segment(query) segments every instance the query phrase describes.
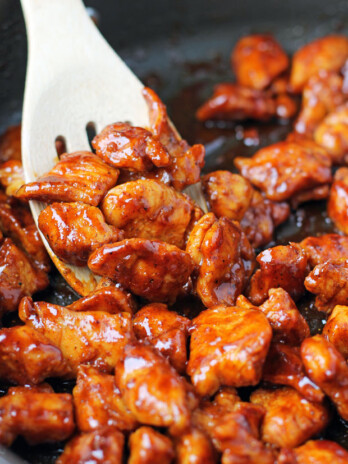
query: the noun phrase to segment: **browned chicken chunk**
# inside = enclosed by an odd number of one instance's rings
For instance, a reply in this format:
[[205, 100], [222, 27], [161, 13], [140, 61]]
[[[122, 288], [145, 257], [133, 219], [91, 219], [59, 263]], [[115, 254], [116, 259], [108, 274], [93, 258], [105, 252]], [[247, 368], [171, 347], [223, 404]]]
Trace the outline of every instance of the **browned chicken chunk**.
[[250, 399], [251, 403], [263, 406], [266, 410], [261, 429], [263, 441], [279, 447], [293, 448], [300, 445], [313, 436], [324, 430], [329, 421], [329, 413], [327, 407], [319, 403], [314, 403], [306, 399], [295, 390], [290, 387], [285, 387], [275, 390], [261, 388], [252, 393]]
[[344, 234], [348, 235], [348, 168], [341, 168], [336, 171], [334, 177], [334, 181], [331, 187], [330, 192], [329, 199], [327, 204], [327, 208], [328, 214], [331, 219], [334, 223], [337, 228], [341, 230]]
[[293, 59], [290, 79], [290, 83], [294, 91], [299, 92], [304, 88], [310, 77], [324, 70], [338, 72], [343, 66], [348, 57], [348, 38], [343, 35], [330, 35], [313, 41], [299, 49], [294, 55]]
[[257, 384], [261, 380], [262, 370], [272, 338], [272, 330], [265, 316], [259, 311], [255, 309], [247, 309], [220, 305], [214, 308], [203, 311], [199, 316], [194, 319], [191, 331], [190, 356], [187, 372], [197, 392], [202, 396], [214, 394], [221, 385], [238, 387]]
[[22, 164], [22, 162], [18, 160], [10, 160], [0, 165], [0, 183], [5, 190], [6, 195], [11, 196], [15, 196], [18, 189], [25, 183], [24, 178], [24, 174]]
[[74, 422], [72, 398], [71, 394], [57, 394], [52, 391], [40, 391], [40, 389], [32, 389], [21, 387], [11, 387], [7, 394], [0, 399], [0, 444], [6, 446], [10, 446], [17, 436], [22, 435], [29, 444], [33, 444], [66, 440], [71, 436], [75, 427]]
[[155, 303], [143, 307], [135, 316], [133, 320], [133, 327], [136, 337], [140, 340], [146, 340], [165, 356], [176, 369], [179, 373], [184, 374], [186, 370], [187, 355], [187, 351], [186, 347], [188, 335], [188, 330], [191, 324], [190, 320], [185, 317], [181, 316], [174, 311], [169, 311], [166, 305], [159, 303]]
[[131, 317], [129, 313], [110, 314], [102, 311], [92, 311], [76, 312], [60, 306], [44, 302], [34, 302], [29, 298], [23, 298], [19, 308], [19, 315], [22, 321], [47, 337], [50, 342], [61, 350], [69, 366], [76, 375], [79, 364], [90, 364], [103, 370], [111, 372], [120, 358], [124, 348], [134, 337], [131, 325]]
[[335, 164], [347, 164], [348, 160], [348, 103], [338, 108], [328, 115], [317, 128], [314, 134], [314, 138], [317, 143], [326, 149]]
[[21, 124], [14, 126], [8, 127], [6, 131], [1, 135], [0, 140], [0, 162], [4, 162], [10, 160], [21, 160]]
[[269, 86], [273, 79], [287, 69], [289, 65], [289, 59], [277, 41], [271, 35], [264, 35], [256, 34], [243, 37], [239, 39], [235, 47], [231, 56], [231, 62], [238, 84], [255, 89], [263, 89]]
[[63, 453], [56, 462], [56, 464], [122, 464], [123, 460], [124, 436], [117, 429], [111, 428], [105, 428], [96, 431], [79, 435], [74, 438], [66, 445]]
[[194, 428], [179, 437], [176, 442], [176, 460], [177, 464], [217, 464], [217, 457], [209, 437], [198, 428]]
[[259, 305], [264, 302], [268, 295], [269, 289], [281, 287], [296, 301], [305, 293], [304, 280], [309, 271], [307, 263], [307, 256], [303, 249], [297, 244], [292, 243], [286, 246], [279, 246], [267, 249], [259, 254], [256, 259], [260, 266], [251, 279], [248, 291], [248, 296], [253, 304]]
[[331, 161], [329, 156], [326, 151], [313, 142], [305, 145], [301, 143], [295, 142], [283, 141], [261, 149], [251, 158], [245, 158], [239, 157], [235, 158], [235, 164], [243, 176], [247, 178], [251, 183], [264, 192], [267, 198], [276, 201], [281, 201], [290, 199], [294, 196], [301, 194], [306, 193], [306, 201], [312, 198], [316, 198], [315, 192], [310, 196], [310, 192], [314, 189], [327, 184], [331, 181]]
[[125, 238], [141, 238], [157, 240], [161, 240], [181, 248], [185, 246], [186, 237], [192, 225], [193, 216], [196, 216], [197, 210], [192, 200], [187, 196], [176, 191], [172, 188], [154, 180], [148, 179], [125, 183], [117, 186], [108, 192], [102, 203], [101, 207], [107, 222], [125, 231]]
[[130, 456], [127, 464], [172, 464], [174, 457], [174, 452], [173, 445], [170, 439], [162, 434], [154, 430], [153, 428], [143, 426], [132, 433], [129, 439]]
[[16, 196], [21, 199], [26, 200], [34, 200], [46, 202], [53, 202], [57, 201], [72, 202], [80, 201], [96, 207], [107, 191], [115, 185], [119, 174], [118, 170], [108, 165], [97, 156], [92, 153], [85, 151], [80, 151], [68, 154], [66, 153], [61, 156], [59, 161], [51, 171], [43, 176], [39, 177], [37, 181], [23, 185], [18, 191]]
[[348, 237], [343, 236], [336, 234], [326, 234], [318, 237], [314, 237], [310, 236], [303, 240], [300, 245], [305, 251], [308, 257], [308, 261], [312, 269], [319, 264], [323, 264], [327, 261], [339, 261], [343, 259], [348, 259]]
[[95, 274], [108, 277], [134, 293], [151, 301], [174, 301], [181, 288], [187, 281], [194, 268], [192, 260], [189, 254], [172, 245], [159, 241], [133, 238], [125, 240], [118, 243], [106, 245], [93, 252], [88, 261], [88, 266]]
[[102, 373], [97, 369], [91, 366], [84, 365], [78, 368], [76, 385], [73, 390], [73, 395], [76, 421], [78, 429], [83, 432], [88, 432], [105, 427], [114, 427], [120, 430], [132, 430], [136, 428], [137, 422], [132, 413], [126, 407], [124, 403], [119, 390], [116, 386], [114, 376]]
[[333, 310], [327, 321], [322, 333], [336, 348], [343, 356], [348, 361], [348, 306], [337, 305]]
[[344, 358], [331, 342], [327, 341], [323, 335], [317, 335], [307, 339], [301, 344], [301, 356], [307, 373], [313, 382], [314, 382], [328, 395], [335, 405], [339, 413], [343, 419], [348, 420], [348, 367]]
[[278, 458], [277, 464], [346, 464], [348, 461], [348, 452], [338, 444], [327, 440], [317, 440], [313, 441], [309, 441], [305, 444], [293, 450], [288, 450], [286, 449], [282, 450]]
[[151, 346], [139, 343], [135, 343], [125, 346], [123, 357], [117, 364], [115, 373], [116, 385], [120, 390], [126, 406], [134, 415], [138, 421], [144, 424], [162, 427], [170, 427], [170, 432], [174, 434], [182, 433], [190, 424], [190, 411], [198, 404], [189, 385], [184, 378], [180, 377], [168, 361]]
[[238, 224], [224, 217], [217, 219], [213, 213], [208, 213], [201, 218], [193, 229], [189, 237], [186, 249], [191, 256], [197, 268], [193, 276], [194, 288], [206, 307], [210, 307], [220, 303], [227, 304], [234, 304], [237, 297], [242, 292], [254, 266], [254, 253], [252, 248]]

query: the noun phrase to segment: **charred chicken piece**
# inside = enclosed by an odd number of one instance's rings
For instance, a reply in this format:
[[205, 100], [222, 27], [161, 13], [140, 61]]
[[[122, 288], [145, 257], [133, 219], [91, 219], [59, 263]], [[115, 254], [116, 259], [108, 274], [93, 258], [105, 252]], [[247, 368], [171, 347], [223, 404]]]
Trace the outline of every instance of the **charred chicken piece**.
[[314, 134], [314, 138], [316, 142], [327, 150], [334, 164], [347, 164], [348, 160], [348, 104], [346, 103], [333, 111], [327, 116], [317, 128]]
[[327, 261], [339, 261], [344, 259], [348, 259], [348, 237], [335, 234], [327, 234], [317, 237], [310, 236], [303, 240], [300, 245], [307, 254], [310, 267], [313, 268], [319, 264], [323, 264]]
[[17, 190], [25, 183], [24, 178], [24, 174], [21, 161], [19, 160], [10, 160], [0, 165], [0, 183], [5, 190], [6, 195], [11, 197], [16, 195]]
[[172, 464], [175, 455], [172, 442], [168, 437], [156, 431], [152, 428], [143, 426], [138, 429], [130, 435], [129, 441], [130, 455], [128, 462], [128, 464]]
[[193, 428], [176, 439], [176, 454], [177, 464], [217, 464], [217, 458], [216, 453], [208, 436], [198, 428]]
[[334, 223], [336, 227], [342, 231], [343, 233], [348, 234], [348, 168], [341, 168], [336, 171], [334, 178], [334, 181], [331, 187], [329, 199], [327, 204], [327, 208], [328, 214], [331, 219]]
[[309, 441], [303, 445], [293, 450], [285, 449], [282, 450], [278, 457], [277, 464], [325, 464], [329, 463], [334, 464], [346, 464], [348, 461], [348, 452], [338, 444], [334, 442], [326, 440], [312, 440], [314, 441]]
[[50, 203], [57, 201], [70, 202], [75, 202], [79, 201], [96, 207], [107, 191], [115, 185], [119, 174], [118, 170], [108, 165], [97, 156], [90, 152], [84, 151], [80, 151], [68, 154], [66, 153], [61, 156], [59, 161], [53, 169], [48, 173], [38, 178], [37, 181], [23, 185], [18, 191], [16, 195], [19, 199], [26, 200], [35, 200]]
[[336, 348], [342, 355], [347, 361], [348, 358], [348, 342], [347, 344], [348, 336], [348, 306], [337, 305], [333, 310], [327, 321], [322, 333]]
[[6, 131], [1, 135], [0, 140], [0, 162], [5, 162], [9, 160], [21, 160], [21, 124], [14, 126], [8, 127]]

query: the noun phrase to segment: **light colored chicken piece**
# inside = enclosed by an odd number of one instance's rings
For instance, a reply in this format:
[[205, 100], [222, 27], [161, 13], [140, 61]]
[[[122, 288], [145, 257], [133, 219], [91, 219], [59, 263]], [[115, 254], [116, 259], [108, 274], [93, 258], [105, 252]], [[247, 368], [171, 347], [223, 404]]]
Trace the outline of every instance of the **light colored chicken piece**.
[[51, 344], [48, 339], [38, 332], [26, 326], [16, 326], [9, 328], [4, 328], [0, 330], [0, 379], [19, 385], [38, 384], [48, 377], [65, 376], [70, 373], [67, 365], [60, 350]]
[[1, 135], [0, 140], [0, 162], [4, 162], [10, 160], [21, 160], [21, 124], [14, 126], [8, 127], [6, 131]]
[[301, 355], [305, 369], [309, 377], [328, 395], [335, 405], [339, 413], [343, 419], [348, 420], [348, 367], [344, 358], [331, 342], [321, 335], [305, 339], [301, 346]]
[[217, 455], [208, 436], [197, 428], [193, 428], [176, 439], [176, 464], [217, 464]]
[[263, 441], [278, 447], [293, 448], [300, 445], [313, 436], [323, 431], [329, 422], [329, 412], [327, 407], [319, 403], [314, 403], [306, 399], [297, 391], [288, 386], [274, 390], [261, 388], [255, 391], [251, 395], [250, 400], [252, 404], [263, 406], [267, 410], [263, 419], [261, 432]]
[[128, 313], [132, 315], [136, 309], [136, 304], [131, 294], [112, 284], [112, 285], [101, 286], [85, 297], [79, 299], [67, 306], [68, 309], [79, 312], [84, 311], [101, 311], [112, 314], [116, 314], [124, 312]]
[[318, 402], [322, 402], [324, 398], [324, 394], [318, 386], [312, 382], [306, 374], [304, 368], [300, 353], [299, 347], [295, 347], [280, 343], [272, 343], [266, 360], [263, 372], [263, 380], [270, 383], [290, 386], [297, 390], [303, 397], [310, 401]]
[[260, 266], [251, 279], [247, 294], [253, 304], [259, 305], [265, 301], [268, 295], [269, 289], [281, 287], [296, 301], [305, 293], [304, 280], [309, 271], [307, 263], [307, 256], [303, 249], [296, 243], [291, 243], [286, 246], [278, 246], [271, 248], [265, 250], [258, 255], [256, 259]]
[[78, 202], [72, 203], [54, 203], [46, 207], [40, 214], [38, 220], [38, 225], [40, 230], [47, 240], [54, 253], [63, 261], [70, 264], [78, 266], [85, 266], [91, 253], [104, 244], [119, 241], [124, 238], [124, 233], [115, 227], [106, 223], [103, 215], [99, 208]]
[[278, 42], [270, 35], [253, 34], [240, 38], [233, 50], [231, 57], [231, 62], [232, 68], [236, 76], [237, 83], [243, 86], [261, 90], [269, 86], [275, 77], [276, 77], [287, 69], [289, 65], [289, 60], [286, 54]]
[[34, 302], [29, 298], [22, 298], [19, 309], [19, 318], [29, 326], [46, 336], [48, 340], [62, 351], [63, 355], [72, 371], [75, 375], [80, 364], [89, 364], [107, 372], [111, 372], [120, 358], [124, 348], [134, 337], [131, 325], [131, 315], [127, 313], [111, 314], [101, 311], [92, 311], [76, 312], [60, 306], [44, 302]]
[[178, 192], [173, 188], [156, 181], [157, 180], [139, 180], [119, 185], [110, 190], [102, 202], [101, 207], [107, 222], [125, 231], [125, 238], [141, 238], [165, 241], [180, 248], [184, 248], [187, 235], [192, 227], [192, 220], [197, 211], [193, 202], [188, 196]]
[[343, 35], [329, 35], [313, 41], [300, 48], [293, 56], [290, 82], [292, 89], [296, 92], [301, 92], [311, 76], [313, 76], [324, 70], [337, 72], [342, 68], [348, 57], [348, 38]]
[[197, 392], [202, 396], [214, 394], [221, 385], [238, 387], [252, 385], [256, 385], [261, 379], [263, 366], [265, 361], [272, 337], [272, 330], [265, 316], [258, 310], [220, 305], [202, 312], [192, 321], [190, 349], [190, 356], [187, 371]]
[[340, 261], [328, 261], [323, 264], [317, 265], [305, 279], [305, 286], [308, 291], [317, 295], [315, 301], [315, 305], [318, 310], [329, 313], [337, 305], [348, 305], [348, 260], [342, 260]]
[[89, 432], [106, 427], [114, 427], [119, 430], [125, 431], [134, 430], [138, 424], [132, 413], [126, 407], [124, 403], [119, 390], [116, 386], [114, 376], [102, 373], [97, 369], [91, 366], [82, 365], [78, 368], [76, 385], [73, 390], [73, 395], [76, 421], [78, 429], [83, 432]]
[[341, 168], [336, 171], [334, 177], [334, 181], [331, 187], [330, 192], [329, 199], [327, 204], [327, 208], [328, 214], [330, 218], [334, 223], [337, 228], [341, 230], [344, 234], [348, 235], [348, 168]]
[[106, 428], [87, 433], [80, 434], [67, 443], [61, 456], [57, 459], [56, 464], [123, 464], [124, 435], [116, 429], [112, 428]]
[[200, 172], [204, 165], [205, 147], [200, 144], [196, 144], [191, 147], [186, 141], [181, 139], [168, 117], [166, 107], [153, 90], [147, 87], [143, 89], [143, 95], [149, 108], [150, 129], [153, 134], [161, 143], [168, 152], [171, 158], [171, 165], [158, 173], [158, 178], [169, 177], [169, 181], [174, 188], [181, 191], [189, 185], [197, 183], [200, 178]]
[[80, 151], [68, 154], [63, 154], [58, 162], [50, 172], [38, 178], [37, 181], [23, 185], [18, 191], [16, 195], [20, 200], [33, 200], [51, 203], [56, 201], [71, 202], [75, 202], [79, 201], [89, 204], [93, 206], [97, 206], [108, 190], [116, 184], [119, 173], [118, 170], [108, 165], [96, 155], [90, 152], [84, 151]]
[[313, 441], [309, 441], [303, 445], [293, 450], [289, 450], [285, 449], [279, 454], [277, 464], [328, 464], [326, 463], [335, 464], [346, 464], [348, 461], [348, 452], [337, 443], [326, 440], [317, 440]]
[[148, 171], [156, 167], [165, 167], [171, 165], [171, 159], [167, 151], [159, 141], [147, 130], [141, 127], [136, 127], [126, 123], [115, 123], [107, 126], [97, 135], [93, 138], [92, 145], [98, 155], [107, 163], [117, 168], [124, 168], [133, 171]]
[[191, 324], [189, 319], [180, 315], [174, 311], [169, 311], [166, 305], [159, 303], [155, 303], [146, 306], [137, 312], [133, 320], [133, 327], [136, 337], [140, 340], [147, 341], [166, 357], [179, 373], [184, 374], [186, 370], [187, 356], [187, 351], [186, 347], [188, 335], [188, 330]]
[[13, 243], [11, 239], [6, 238], [3, 242], [0, 248], [0, 318], [3, 313], [16, 310], [22, 297], [26, 296], [30, 296], [37, 292], [45, 289], [49, 284], [49, 280], [47, 274], [40, 269], [34, 267], [24, 253]]
[[17, 436], [22, 435], [28, 443], [33, 445], [40, 443], [59, 441], [69, 438], [72, 434], [75, 426], [74, 422], [72, 398], [71, 394], [57, 394], [52, 391], [46, 391], [21, 387], [11, 387], [6, 396], [0, 397], [0, 444], [6, 446], [10, 446]]
[[143, 426], [138, 429], [130, 435], [129, 440], [130, 456], [127, 464], [172, 464], [175, 455], [172, 442], [171, 442], [170, 438], [156, 431], [152, 428]]
[[301, 242], [300, 245], [305, 251], [308, 257], [308, 262], [311, 268], [313, 268], [319, 264], [323, 264], [327, 261], [338, 261], [348, 259], [348, 237], [335, 234], [327, 234], [317, 237], [308, 237]]
[[342, 355], [348, 361], [348, 306], [338, 305], [334, 307], [334, 308], [325, 325], [322, 333], [336, 348]]
[[124, 240], [114, 244], [105, 245], [93, 252], [88, 261], [88, 266], [95, 274], [107, 277], [119, 283], [126, 289], [151, 301], [169, 301], [173, 302], [183, 286], [188, 280], [193, 270], [194, 265], [189, 254], [172, 245], [159, 241], [136, 238]]
[[18, 189], [25, 183], [24, 178], [24, 173], [21, 161], [19, 160], [10, 160], [0, 165], [0, 183], [5, 190], [6, 195], [11, 196], [15, 196]]
[[206, 307], [210, 307], [220, 303], [229, 305], [234, 304], [237, 296], [241, 294], [254, 267], [254, 253], [252, 248], [238, 224], [224, 217], [217, 219], [213, 213], [208, 213], [201, 218], [192, 230], [188, 240], [186, 249], [196, 266], [196, 270], [193, 276], [194, 289]]
[[281, 201], [288, 200], [297, 195], [306, 193], [306, 201], [312, 198], [316, 198], [315, 191], [312, 195], [308, 194], [315, 188], [322, 187], [331, 181], [331, 160], [326, 151], [314, 142], [305, 144], [297, 142], [282, 141], [261, 149], [255, 153], [254, 157], [249, 158], [237, 157], [234, 161], [236, 166], [244, 177], [245, 177], [255, 186], [265, 193], [267, 198], [276, 201]]
[[197, 401], [189, 385], [184, 378], [180, 377], [176, 371], [162, 355], [149, 345], [134, 343], [126, 346], [121, 360], [117, 363], [115, 373], [116, 385], [120, 390], [126, 407], [133, 413], [137, 420], [143, 424], [169, 428], [174, 435], [182, 433], [190, 424], [190, 411], [197, 406]]
[[333, 111], [327, 116], [317, 128], [314, 134], [314, 138], [317, 143], [326, 149], [335, 164], [347, 164], [348, 160], [348, 102]]

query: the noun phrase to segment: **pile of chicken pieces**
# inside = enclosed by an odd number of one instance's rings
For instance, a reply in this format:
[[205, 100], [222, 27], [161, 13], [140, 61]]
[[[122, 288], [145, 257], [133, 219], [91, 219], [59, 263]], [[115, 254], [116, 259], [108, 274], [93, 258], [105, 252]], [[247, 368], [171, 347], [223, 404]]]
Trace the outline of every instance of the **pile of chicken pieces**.
[[[201, 176], [205, 153], [203, 145], [190, 145], [179, 137], [168, 118], [165, 106], [150, 88], [143, 90], [149, 109], [150, 127], [145, 129], [122, 122], [109, 125], [92, 140], [94, 152], [64, 153], [51, 171], [34, 182], [24, 185], [20, 156], [20, 127], [9, 129], [0, 140], [0, 232], [0, 314], [4, 327], [0, 329], [0, 380], [10, 386], [0, 401], [0, 444], [10, 447], [19, 435], [30, 444], [67, 441], [57, 464], [122, 464], [199, 464], [347, 464], [348, 452], [335, 442], [319, 439], [335, 414], [348, 422], [348, 235], [348, 147], [348, 85], [345, 65], [348, 61], [348, 37], [328, 36], [309, 43], [296, 52], [291, 60], [272, 36], [254, 35], [239, 39], [230, 58], [237, 82], [218, 85], [213, 95], [197, 112], [198, 119], [245, 119], [296, 118], [293, 131], [286, 140], [258, 150], [252, 157], [234, 159], [240, 174], [220, 170]], [[101, 278], [95, 291], [65, 307], [31, 298], [49, 285], [50, 262], [28, 207], [29, 199], [46, 202], [37, 225], [56, 255], [65, 263], [87, 267]], [[267, 248], [275, 230], [302, 202], [327, 199], [327, 210], [339, 233], [308, 237], [301, 242]], [[295, 304], [307, 291], [315, 295], [315, 307], [328, 318], [322, 334], [314, 334]], [[188, 296], [199, 298], [204, 309], [192, 320], [170, 307]], [[182, 190], [201, 180], [207, 207], [207, 214]], [[55, 393], [47, 378], [77, 379], [72, 393]], [[5, 324], [17, 312], [22, 325]], [[301, 108], [297, 115], [298, 94], [302, 94]]]

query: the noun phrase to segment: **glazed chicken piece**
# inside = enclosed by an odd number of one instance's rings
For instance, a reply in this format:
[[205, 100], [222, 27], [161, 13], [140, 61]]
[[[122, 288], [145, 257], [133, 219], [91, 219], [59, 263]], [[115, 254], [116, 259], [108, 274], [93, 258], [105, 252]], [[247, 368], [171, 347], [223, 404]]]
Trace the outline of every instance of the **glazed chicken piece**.
[[328, 261], [323, 264], [317, 265], [305, 279], [305, 286], [308, 291], [317, 295], [315, 301], [315, 305], [318, 310], [329, 313], [337, 305], [348, 305], [348, 260], [341, 260], [339, 261]]
[[4, 162], [10, 160], [21, 160], [21, 124], [13, 126], [8, 127], [4, 133], [0, 137], [0, 162]]
[[337, 228], [341, 230], [344, 234], [348, 235], [348, 168], [344, 168], [342, 167], [336, 171], [334, 177], [334, 181], [331, 187], [330, 192], [329, 199], [327, 204], [327, 208], [328, 214], [331, 219], [334, 223]]
[[38, 332], [26, 326], [16, 326], [9, 328], [4, 328], [0, 330], [0, 379], [19, 385], [38, 384], [45, 380], [47, 377], [65, 376], [70, 373], [60, 350], [51, 344], [48, 339]]
[[265, 316], [258, 310], [220, 305], [202, 312], [192, 321], [190, 349], [190, 356], [187, 371], [197, 392], [202, 396], [214, 394], [221, 385], [239, 387], [257, 384], [261, 380], [263, 366], [265, 361], [272, 337], [272, 330]]
[[57, 394], [48, 389], [17, 387], [13, 387], [8, 390], [8, 394], [0, 398], [0, 444], [6, 446], [10, 446], [18, 435], [23, 436], [28, 443], [32, 445], [40, 443], [59, 441], [65, 440], [71, 436], [75, 427], [74, 422], [72, 398], [71, 394]]
[[193, 278], [194, 289], [206, 307], [210, 307], [220, 303], [230, 305], [235, 303], [237, 296], [241, 294], [254, 268], [254, 253], [252, 248], [238, 224], [224, 217], [217, 219], [213, 213], [208, 213], [199, 220], [193, 229], [189, 237], [186, 249], [191, 256], [196, 268]]
[[280, 343], [272, 343], [266, 360], [263, 372], [263, 380], [270, 383], [290, 386], [297, 390], [303, 397], [310, 401], [317, 402], [322, 402], [324, 398], [324, 395], [320, 388], [309, 379], [305, 372], [300, 353], [299, 347], [295, 347]]
[[307, 255], [300, 245], [293, 242], [286, 246], [278, 246], [271, 248], [265, 250], [258, 255], [256, 259], [260, 266], [251, 279], [248, 291], [248, 297], [254, 305], [259, 305], [265, 301], [268, 295], [269, 289], [281, 287], [296, 301], [305, 293], [304, 280], [309, 271], [307, 261]]
[[130, 435], [129, 440], [130, 456], [127, 464], [172, 464], [175, 455], [172, 442], [169, 438], [150, 427], [142, 426]]
[[197, 428], [193, 428], [176, 439], [176, 460], [177, 464], [217, 464], [217, 457], [215, 451], [209, 438], [207, 435]]
[[47, 240], [52, 250], [63, 262], [79, 266], [85, 266], [91, 253], [106, 243], [116, 242], [124, 239], [124, 233], [115, 227], [106, 223], [103, 215], [99, 208], [78, 202], [73, 203], [54, 203], [46, 207], [40, 214], [38, 220], [38, 225], [40, 230]]
[[199, 218], [204, 213], [197, 214], [198, 208], [188, 196], [178, 192], [173, 188], [156, 181], [148, 179], [149, 180], [140, 180], [119, 185], [109, 191], [102, 203], [101, 208], [108, 223], [124, 230], [126, 238], [141, 238], [164, 241], [180, 248], [184, 248], [187, 235], [193, 227], [192, 221], [195, 217]]
[[317, 128], [314, 134], [314, 138], [317, 143], [326, 149], [335, 164], [347, 164], [348, 160], [348, 105], [347, 103], [341, 106], [328, 115]]
[[155, 167], [165, 167], [171, 165], [171, 159], [167, 151], [161, 143], [147, 130], [141, 127], [134, 127], [127, 123], [120, 123], [111, 124], [105, 127], [100, 134], [96, 135], [92, 141], [92, 145], [96, 152], [105, 162], [117, 168], [123, 168], [134, 171], [147, 171], [151, 170]]
[[119, 391], [115, 384], [115, 380], [113, 375], [104, 374], [94, 367], [83, 365], [78, 368], [76, 385], [73, 390], [73, 395], [76, 421], [78, 429], [83, 432], [89, 432], [106, 427], [114, 427], [119, 430], [124, 431], [134, 430], [138, 424], [134, 416], [126, 407]]
[[13, 243], [11, 239], [6, 238], [3, 242], [0, 248], [0, 318], [3, 313], [16, 310], [22, 297], [26, 296], [30, 296], [37, 292], [45, 289], [49, 284], [49, 280], [47, 274], [43, 271], [33, 266], [25, 254]]
[[134, 415], [137, 420], [143, 424], [170, 428], [170, 433], [176, 435], [182, 433], [190, 424], [190, 411], [197, 406], [197, 401], [189, 385], [184, 378], [179, 376], [177, 372], [161, 354], [149, 345], [134, 343], [126, 346], [121, 360], [117, 363], [115, 373], [116, 385], [120, 389], [125, 405]]
[[22, 298], [19, 309], [19, 318], [28, 325], [47, 337], [50, 342], [61, 350], [66, 361], [75, 375], [80, 364], [89, 364], [107, 372], [111, 372], [120, 358], [124, 348], [134, 337], [131, 325], [131, 315], [127, 313], [111, 314], [101, 311], [92, 311], [76, 312], [60, 306], [44, 302], [34, 302], [29, 298]]
[[231, 55], [231, 62], [232, 68], [236, 76], [237, 83], [243, 86], [261, 90], [269, 86], [273, 79], [286, 70], [289, 65], [289, 59], [277, 41], [271, 35], [264, 35], [256, 34], [243, 37], [238, 41]]
[[10, 160], [0, 165], [0, 183], [5, 190], [6, 195], [11, 196], [15, 196], [18, 189], [25, 183], [24, 178], [24, 174], [22, 164], [20, 160]]
[[104, 428], [92, 432], [81, 434], [77, 436], [67, 443], [63, 453], [56, 462], [56, 464], [70, 464], [74, 463], [83, 464], [123, 464], [124, 435], [114, 428]]
[[326, 234], [319, 237], [308, 237], [301, 242], [300, 245], [305, 251], [308, 257], [308, 262], [311, 268], [313, 268], [319, 264], [323, 264], [327, 261], [339, 261], [348, 259], [348, 237], [343, 236], [336, 234]]
[[272, 328], [274, 342], [284, 343], [295, 346], [301, 343], [304, 339], [310, 335], [309, 327], [306, 321], [297, 308], [294, 302], [288, 293], [283, 288], [271, 288], [268, 292], [268, 298], [264, 303], [257, 307], [254, 306], [245, 296], [241, 295], [237, 298], [236, 305], [242, 307], [252, 309], [258, 309], [262, 311], [266, 317]]
[[200, 179], [200, 172], [204, 165], [205, 150], [203, 145], [197, 144], [191, 147], [186, 141], [181, 139], [168, 117], [166, 107], [153, 90], [144, 87], [143, 94], [149, 108], [150, 129], [154, 136], [164, 147], [169, 153], [171, 160], [171, 165], [166, 168], [162, 168], [162, 174], [158, 173], [159, 178], [164, 177], [168, 175], [171, 185], [176, 189], [181, 191], [189, 185], [197, 183]]
[[172, 245], [159, 241], [134, 238], [125, 240], [114, 244], [105, 245], [93, 252], [88, 261], [88, 265], [92, 272], [98, 275], [105, 276], [119, 283], [126, 289], [151, 301], [169, 301], [173, 302], [183, 286], [188, 280], [194, 266], [189, 254]]
[[334, 308], [326, 323], [322, 333], [336, 348], [342, 355], [348, 361], [348, 342], [347, 344], [348, 336], [348, 306], [337, 305]]
[[33, 200], [51, 203], [56, 201], [71, 202], [75, 202], [79, 201], [96, 207], [107, 191], [115, 185], [119, 174], [118, 170], [108, 165], [97, 156], [90, 152], [84, 151], [79, 151], [68, 154], [63, 154], [57, 164], [52, 168], [50, 172], [40, 177], [34, 182], [23, 185], [18, 191], [16, 195], [20, 200]]
[[328, 464], [326, 463], [335, 464], [346, 464], [348, 461], [348, 452], [337, 443], [326, 440], [317, 440], [313, 441], [309, 441], [300, 447], [293, 450], [289, 450], [285, 449], [279, 454], [277, 464]]
[[[261, 149], [251, 158], [247, 158], [239, 157], [235, 158], [235, 164], [243, 176], [247, 178], [251, 183], [265, 193], [267, 198], [276, 201], [281, 201], [288, 200], [300, 194], [306, 193], [305, 201], [318, 198], [317, 188], [325, 186], [331, 181], [331, 161], [329, 156], [325, 150], [314, 143], [304, 145], [303, 143], [286, 141], [279, 142]], [[328, 194], [327, 187], [324, 194]]]
[[327, 341], [323, 335], [317, 335], [307, 339], [301, 344], [301, 355], [304, 365], [306, 371], [311, 380], [317, 384], [330, 398], [337, 408], [338, 412], [344, 420], [348, 420], [348, 367], [344, 358], [331, 342]]
[[188, 335], [188, 330], [191, 324], [190, 320], [185, 317], [181, 316], [174, 311], [170, 311], [165, 304], [155, 303], [143, 307], [135, 316], [133, 320], [133, 327], [136, 337], [140, 340], [146, 340], [158, 350], [162, 355], [166, 357], [173, 366], [180, 374], [184, 374], [186, 370], [187, 356], [187, 351], [186, 347]]
[[283, 387], [275, 390], [260, 388], [252, 393], [250, 399], [252, 404], [263, 406], [266, 410], [261, 429], [262, 437], [263, 441], [278, 447], [293, 448], [300, 445], [313, 436], [324, 430], [329, 421], [329, 412], [327, 407], [319, 403], [314, 403], [306, 399], [297, 391], [289, 387]]
[[338, 74], [334, 72], [329, 72], [324, 70], [310, 77], [303, 90], [302, 104], [301, 109], [294, 126], [296, 131], [311, 137], [317, 126], [322, 122], [326, 115], [330, 113], [345, 102], [348, 98], [348, 93], [343, 84], [343, 78]]
[[293, 56], [291, 73], [290, 78], [290, 82], [292, 89], [296, 92], [301, 92], [311, 76], [317, 75], [320, 71], [331, 71], [335, 72], [340, 71], [348, 58], [348, 38], [342, 35], [329, 35], [313, 41], [299, 49]]

